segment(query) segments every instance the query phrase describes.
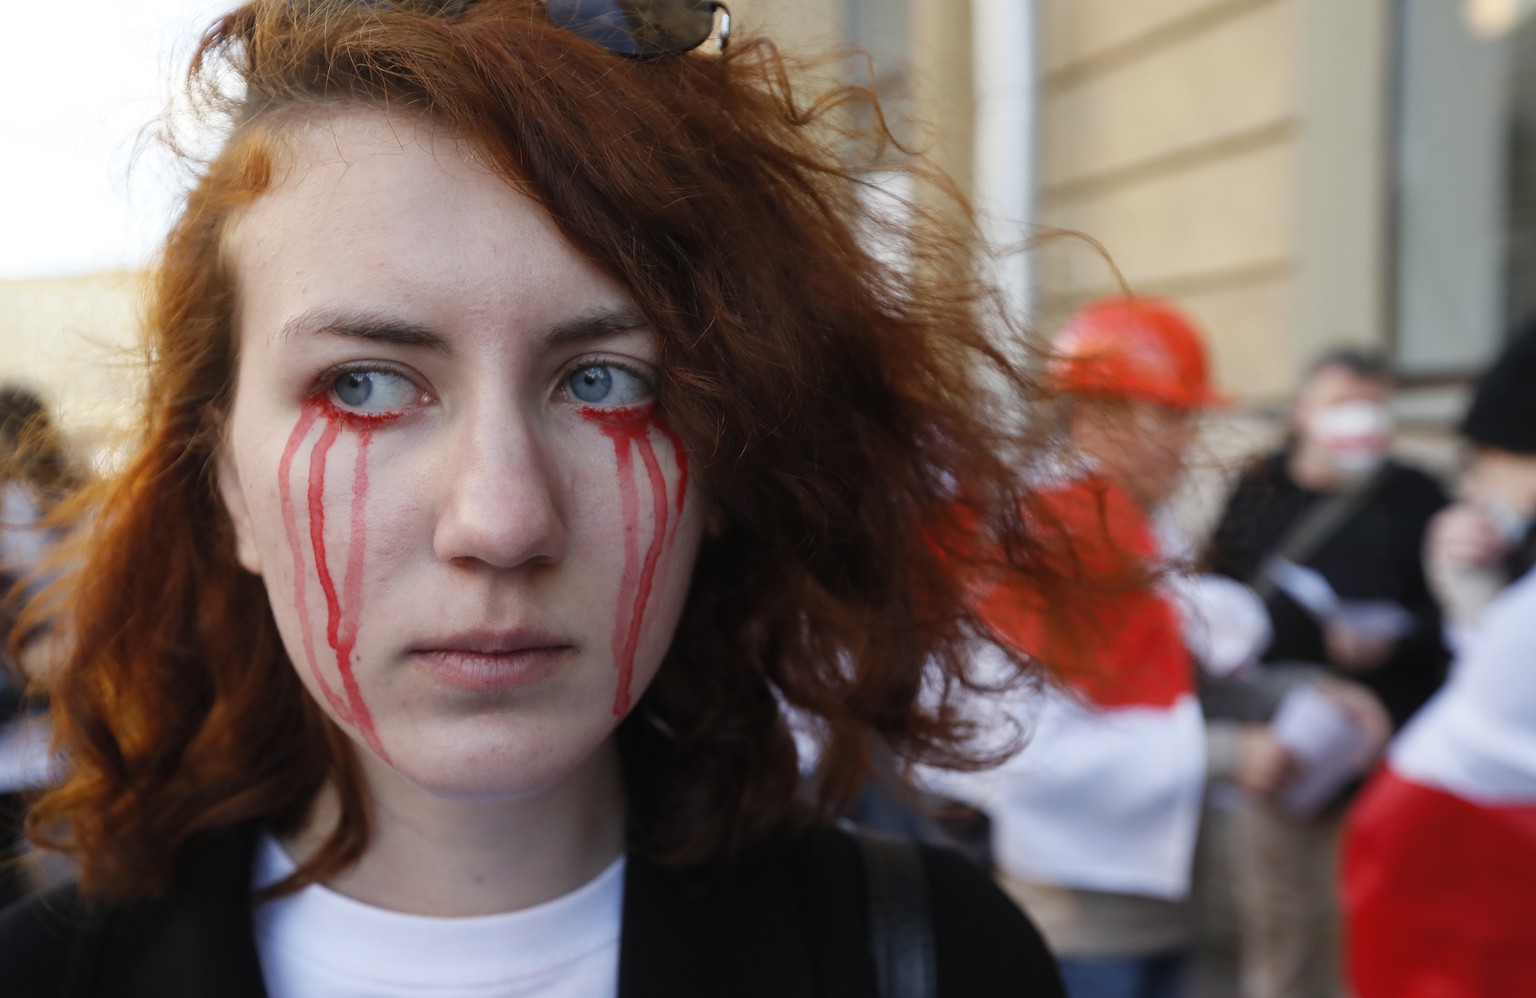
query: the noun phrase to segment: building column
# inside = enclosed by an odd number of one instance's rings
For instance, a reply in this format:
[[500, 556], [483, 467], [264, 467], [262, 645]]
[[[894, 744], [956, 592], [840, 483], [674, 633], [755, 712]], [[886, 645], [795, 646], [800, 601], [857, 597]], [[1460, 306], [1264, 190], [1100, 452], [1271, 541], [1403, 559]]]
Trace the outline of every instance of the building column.
[[1029, 318], [1033, 302], [1033, 273], [1030, 254], [1023, 249], [1036, 219], [1037, 164], [1035, 155], [1038, 66], [1036, 44], [1036, 0], [971, 0], [974, 120], [974, 199], [982, 236], [987, 244], [1003, 254], [993, 262], [992, 278], [1003, 293], [1013, 316]]
[[[970, 5], [962, 0], [911, 0], [911, 38], [912, 68], [910, 86], [912, 115], [921, 147], [933, 164], [952, 178], [962, 196], [971, 197], [973, 177], [974, 112]], [[920, 204], [938, 206], [942, 204], [937, 192], [919, 185], [916, 196]]]
[[1291, 349], [1292, 378], [1298, 378], [1310, 359], [1325, 349], [1343, 344], [1380, 348], [1388, 345], [1390, 254], [1388, 220], [1389, 63], [1393, 36], [1392, 0], [1300, 0], [1303, 59], [1300, 101], [1301, 134], [1298, 188], [1296, 319]]

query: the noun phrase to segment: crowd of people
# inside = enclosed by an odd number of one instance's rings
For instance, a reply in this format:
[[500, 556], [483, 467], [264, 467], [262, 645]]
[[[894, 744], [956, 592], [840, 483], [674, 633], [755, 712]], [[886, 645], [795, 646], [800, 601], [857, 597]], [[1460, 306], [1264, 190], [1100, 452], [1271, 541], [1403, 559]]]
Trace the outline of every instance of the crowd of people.
[[[1519, 331], [1475, 390], [1454, 488], [1393, 457], [1392, 369], [1376, 354], [1340, 348], [1303, 373], [1280, 447], [1233, 468], [1227, 501], [1207, 537], [1169, 515], [1204, 426], [1230, 404], [1213, 377], [1202, 330], [1173, 303], [1126, 293], [1090, 303], [1025, 351], [973, 268], [974, 234], [919, 214], [896, 261], [868, 246], [876, 218], [839, 109], [856, 91], [817, 101], [765, 41], [733, 41], [722, 4], [504, 0], [250, 0], [211, 26], [187, 75], [187, 94], [224, 139], [201, 164], [155, 267], [145, 325], [151, 363], [137, 446], [100, 481], [83, 473], [38, 394], [0, 389], [0, 550], [7, 638], [0, 692], [0, 798], [13, 838], [0, 900], [0, 984], [15, 995], [811, 995], [1174, 998], [1187, 993], [1199, 940], [1195, 857], [1202, 836], [1227, 854], [1243, 998], [1447, 998], [1536, 994], [1536, 936], [1522, 910], [1536, 883], [1536, 448], [1536, 325]], [[66, 883], [29, 881], [24, 850], [64, 865]]]
[[14, 383], [0, 387], [0, 858], [0, 906], [22, 898], [38, 884], [22, 860], [26, 853], [22, 825], [29, 794], [47, 785], [51, 775], [46, 717], [29, 677], [43, 678], [60, 642], [44, 591], [63, 576], [63, 566], [49, 559], [65, 535], [70, 518], [62, 506], [83, 486], [84, 476], [41, 394]]

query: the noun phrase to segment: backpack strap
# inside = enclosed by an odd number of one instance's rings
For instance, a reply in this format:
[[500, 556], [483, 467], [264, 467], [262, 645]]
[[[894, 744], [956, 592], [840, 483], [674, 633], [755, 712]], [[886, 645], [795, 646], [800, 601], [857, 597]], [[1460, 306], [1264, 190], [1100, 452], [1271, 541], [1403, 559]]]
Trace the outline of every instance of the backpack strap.
[[865, 875], [870, 928], [870, 944], [881, 998], [937, 998], [937, 985], [935, 944], [926, 874], [918, 847], [912, 839], [876, 832], [850, 824], [844, 825], [860, 848]]

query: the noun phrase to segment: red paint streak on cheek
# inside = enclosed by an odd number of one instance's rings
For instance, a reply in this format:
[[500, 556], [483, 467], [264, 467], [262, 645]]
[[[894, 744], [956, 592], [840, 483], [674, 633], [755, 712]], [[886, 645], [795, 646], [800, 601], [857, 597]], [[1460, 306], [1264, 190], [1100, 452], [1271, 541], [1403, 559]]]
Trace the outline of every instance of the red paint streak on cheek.
[[[655, 574], [664, 548], [676, 534], [686, 493], [687, 468], [686, 455], [679, 439], [650, 409], [610, 411], [584, 408], [583, 415], [599, 425], [614, 444], [625, 534], [625, 556], [613, 642], [615, 663], [620, 675], [612, 713], [622, 717], [631, 707], [634, 660], [644, 628], [645, 613], [654, 588]], [[669, 537], [669, 500], [666, 483], [649, 434], [653, 425], [672, 442], [679, 471], [678, 516]], [[638, 551], [639, 497], [630, 445], [640, 452], [651, 488], [652, 534], [642, 562]]]
[[315, 654], [313, 629], [306, 589], [307, 573], [302, 542], [293, 495], [291, 469], [297, 450], [320, 414], [319, 406], [305, 405], [282, 455], [278, 472], [282, 516], [286, 535], [293, 557], [294, 600], [302, 636], [306, 664], [316, 684], [333, 712], [345, 723], [353, 719], [348, 705], [321, 674]]
[[[311, 454], [309, 487], [310, 537], [318, 576], [327, 606], [327, 641], [335, 652], [338, 671], [346, 697], [345, 713], [337, 716], [352, 722], [371, 750], [387, 763], [391, 758], [380, 741], [371, 714], [355, 676], [352, 658], [355, 650], [362, 607], [363, 558], [366, 545], [365, 512], [368, 481], [366, 458], [374, 427], [398, 417], [398, 413], [366, 417], [343, 411], [324, 400], [314, 403], [327, 420]], [[358, 440], [350, 516], [348, 546], [342, 594], [338, 595], [328, 560], [324, 535], [324, 485], [328, 453], [343, 426], [356, 432]]]
[[689, 469], [687, 453], [680, 437], [671, 428], [658, 413], [653, 425], [669, 442], [673, 450], [674, 461], [678, 472], [678, 479], [676, 494], [677, 519], [674, 523], [674, 535], [681, 522], [689, 479]]
[[384, 761], [391, 762], [391, 757], [380, 741], [370, 712], [354, 673], [353, 654], [356, 647], [363, 602], [363, 564], [366, 542], [365, 505], [369, 485], [366, 458], [372, 435], [371, 428], [362, 428], [358, 436], [346, 569], [343, 581], [343, 600], [337, 627], [338, 636], [335, 646], [339, 672], [357, 727], [372, 750]]
[[309, 511], [309, 529], [316, 570], [327, 608], [327, 641], [334, 649], [337, 638], [337, 619], [339, 615], [339, 601], [329, 567], [324, 536], [325, 517], [324, 484], [328, 453], [339, 435], [339, 428], [334, 421], [327, 420], [311, 452], [307, 496]]
[[[622, 609], [639, 587], [637, 526], [639, 513], [639, 501], [631, 450], [634, 435], [625, 424], [598, 419], [599, 424], [613, 443], [624, 527], [625, 562], [620, 584], [618, 608]], [[619, 675], [613, 710], [614, 716], [623, 716], [630, 707], [633, 666], [633, 651], [628, 644], [629, 622], [619, 613], [616, 617], [613, 639], [613, 658]]]
[[[668, 504], [666, 484], [649, 437], [643, 435], [636, 438], [637, 445], [647, 469], [652, 491], [653, 532], [634, 591], [633, 603], [624, 644], [626, 671], [620, 697], [615, 701], [614, 714], [621, 717], [627, 710], [630, 702], [634, 659], [642, 633], [646, 609], [653, 589], [656, 569], [663, 547], [667, 540], [667, 522]], [[635, 515], [626, 519], [626, 530], [638, 520], [638, 510]]]

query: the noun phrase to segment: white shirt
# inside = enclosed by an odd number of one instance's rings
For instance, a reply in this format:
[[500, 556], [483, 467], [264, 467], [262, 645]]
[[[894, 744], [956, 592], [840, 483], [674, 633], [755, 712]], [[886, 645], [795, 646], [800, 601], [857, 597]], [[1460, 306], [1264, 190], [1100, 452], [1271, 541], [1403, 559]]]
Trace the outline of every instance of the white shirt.
[[1536, 804], [1536, 573], [1533, 569], [1490, 602], [1477, 629], [1469, 634], [1453, 663], [1449, 680], [1406, 726], [1391, 747], [1389, 759], [1394, 770], [1408, 778], [1483, 804]]
[[[435, 917], [401, 913], [364, 904], [318, 884], [258, 906], [254, 913], [256, 943], [266, 987], [272, 998], [498, 998], [594, 998], [617, 993], [619, 943], [625, 862], [622, 856], [591, 881], [571, 893], [528, 909], [489, 916]], [[258, 888], [283, 878], [295, 865], [272, 837], [263, 835], [258, 847], [253, 881]]]
[[[925, 787], [979, 807], [990, 815], [994, 858], [1000, 871], [1016, 879], [1059, 887], [1130, 894], [1173, 900], [1187, 898], [1205, 778], [1204, 724], [1197, 700], [1188, 693], [1169, 706], [1094, 707], [1072, 693], [1049, 685], [966, 699], [963, 710], [986, 730], [1007, 737], [1021, 730], [1026, 740], [1022, 750], [999, 766], [980, 772], [947, 772], [924, 766], [918, 777]], [[984, 644], [976, 649], [978, 676], [1002, 676], [1001, 652]], [[1001, 746], [983, 741], [988, 750]]]

